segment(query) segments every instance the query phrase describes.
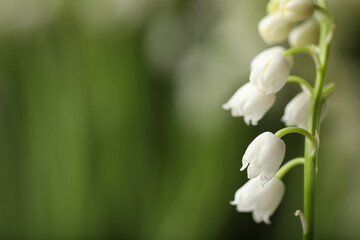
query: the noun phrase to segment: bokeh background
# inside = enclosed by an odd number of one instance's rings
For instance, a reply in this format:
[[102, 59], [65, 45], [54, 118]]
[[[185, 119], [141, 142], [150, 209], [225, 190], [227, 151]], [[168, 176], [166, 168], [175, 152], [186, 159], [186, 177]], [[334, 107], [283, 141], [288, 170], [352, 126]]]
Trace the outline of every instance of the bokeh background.
[[[246, 126], [242, 118], [234, 118], [220, 107], [248, 79], [250, 60], [266, 47], [257, 33], [257, 23], [265, 14], [266, 0], [52, 0], [0, 0], [0, 238], [25, 240], [60, 239], [182, 240], [241, 239], [301, 239], [301, 222], [292, 214], [302, 207], [302, 167], [293, 170], [285, 176], [286, 193], [281, 205], [272, 217], [272, 225], [256, 224], [249, 213], [237, 213], [229, 203], [237, 189], [246, 182], [246, 174], [239, 172], [242, 156], [248, 144], [261, 132], [277, 130], [283, 126], [280, 120], [285, 104], [300, 90], [298, 86], [289, 84], [279, 94], [275, 105], [259, 123], [258, 127]], [[328, 114], [323, 124], [318, 178], [317, 215], [317, 239], [360, 239], [360, 206], [360, 131], [360, 81], [360, 1], [348, 0], [337, 1], [331, 0], [330, 9], [336, 19], [337, 27], [330, 58], [327, 81], [336, 81], [340, 87], [332, 97]], [[293, 73], [311, 79], [315, 76], [311, 58], [296, 55]], [[294, 135], [285, 137], [287, 145], [286, 160], [302, 155], [303, 137]]]

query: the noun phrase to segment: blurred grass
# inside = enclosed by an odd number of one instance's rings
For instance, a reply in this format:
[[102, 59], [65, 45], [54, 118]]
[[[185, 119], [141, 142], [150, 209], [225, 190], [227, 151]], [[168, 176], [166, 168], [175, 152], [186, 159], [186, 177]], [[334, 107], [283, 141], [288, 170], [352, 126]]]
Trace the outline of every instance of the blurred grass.
[[[224, 176], [227, 165], [223, 164], [224, 158], [224, 145], [216, 135], [202, 136], [181, 129], [181, 125], [171, 114], [171, 99], [172, 85], [147, 76], [147, 68], [142, 59], [141, 36], [135, 32], [119, 32], [100, 35], [87, 32], [65, 20], [50, 28], [21, 36], [4, 36], [1, 40], [1, 136], [2, 190], [1, 205], [3, 210], [0, 216], [0, 237], [7, 239], [113, 239], [215, 239], [230, 208], [227, 203], [232, 195], [224, 196]], [[227, 211], [219, 211], [225, 204]]]

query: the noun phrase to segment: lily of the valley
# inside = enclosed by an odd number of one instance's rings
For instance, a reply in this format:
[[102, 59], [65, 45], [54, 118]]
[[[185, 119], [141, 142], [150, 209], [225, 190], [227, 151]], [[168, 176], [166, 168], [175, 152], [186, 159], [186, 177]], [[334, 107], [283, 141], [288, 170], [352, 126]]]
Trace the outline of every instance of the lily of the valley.
[[250, 83], [246, 83], [246, 84], [236, 91], [234, 95], [232, 96], [228, 102], [223, 105], [224, 110], [231, 110], [231, 114], [235, 117], [239, 116], [243, 116], [246, 123], [248, 124], [257, 125], [258, 122], [271, 107], [274, 104], [276, 97], [274, 94], [265, 94], [264, 92], [260, 91], [254, 86]]
[[[269, 56], [273, 55], [274, 54], [278, 54], [282, 55], [287, 49], [281, 46], [275, 46], [264, 50], [254, 57], [252, 61], [251, 62], [251, 70], [255, 69], [261, 62]], [[285, 58], [288, 60], [291, 68], [293, 64], [293, 57], [294, 56], [290, 55]]]
[[268, 14], [276, 12], [278, 10], [280, 2], [282, 1], [280, 0], [270, 0], [267, 4], [267, 12]]
[[314, 5], [312, 0], [283, 0], [280, 2], [279, 9], [280, 11], [282, 16], [288, 21], [292, 22], [299, 21], [306, 19], [312, 16], [314, 9]]
[[260, 176], [260, 181], [262, 185], [265, 185], [275, 174], [283, 161], [285, 154], [286, 147], [284, 142], [278, 137], [274, 134], [270, 132], [264, 132], [255, 138], [250, 144], [246, 150], [242, 160], [242, 166], [241, 171], [247, 167], [248, 178], [255, 178]]
[[317, 21], [313, 18], [306, 21], [297, 26], [289, 33], [289, 37], [288, 39], [290, 46], [295, 47], [307, 45], [316, 44], [318, 43], [319, 35], [319, 26]]
[[259, 23], [258, 26], [258, 30], [263, 40], [268, 44], [275, 44], [280, 43], [286, 40], [290, 31], [294, 27], [294, 23], [292, 23], [286, 20], [285, 19], [280, 12], [276, 12], [269, 14], [262, 19]]
[[306, 129], [307, 124], [307, 120], [310, 106], [310, 93], [305, 92], [303, 91], [295, 96], [286, 106], [282, 120], [285, 124], [287, 126], [297, 126]]
[[[305, 129], [307, 128], [307, 124], [308, 116], [310, 108], [310, 104], [311, 93], [307, 91], [304, 89], [305, 90], [298, 94], [286, 105], [285, 109], [284, 114], [281, 120], [283, 121], [286, 126], [296, 126]], [[328, 106], [328, 101], [325, 101], [322, 107], [321, 118], [321, 122], [325, 117], [327, 112]]]
[[290, 72], [291, 66], [291, 61], [284, 57], [280, 50], [273, 50], [269, 52], [271, 53], [266, 53], [265, 51], [256, 56], [253, 61], [251, 65], [252, 67], [250, 76], [250, 80], [259, 90], [264, 92], [267, 94], [272, 94], [278, 92], [286, 83]]
[[262, 221], [267, 224], [271, 223], [269, 218], [273, 214], [280, 203], [283, 197], [285, 190], [285, 186], [281, 180], [277, 178], [273, 178], [264, 186], [260, 185], [259, 179], [255, 178], [256, 179], [251, 179], [246, 183], [242, 187], [236, 191], [234, 201], [231, 201], [231, 204], [236, 206], [237, 211], [242, 212], [252, 212], [252, 215], [255, 222], [259, 223]]

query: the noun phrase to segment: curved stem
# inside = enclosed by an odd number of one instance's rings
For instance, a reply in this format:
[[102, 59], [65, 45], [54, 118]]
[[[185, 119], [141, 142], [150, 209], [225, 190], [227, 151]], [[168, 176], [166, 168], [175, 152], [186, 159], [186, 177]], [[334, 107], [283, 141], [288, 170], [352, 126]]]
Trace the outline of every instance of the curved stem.
[[331, 83], [330, 83], [325, 86], [324, 87], [322, 92], [322, 96], [323, 100], [325, 100], [330, 97], [335, 90], [336, 90], [337, 86], [337, 84], [333, 82]]
[[292, 75], [290, 76], [289, 76], [287, 81], [290, 82], [295, 82], [300, 84], [301, 85], [302, 85], [308, 89], [311, 94], [313, 93], [313, 89], [309, 83], [304, 79], [300, 77]]
[[304, 135], [311, 143], [311, 156], [313, 156], [316, 152], [316, 150], [318, 146], [318, 141], [316, 137], [315, 138], [316, 134], [313, 135], [308, 131], [302, 128], [296, 127], [286, 127], [276, 132], [275, 135], [281, 138], [286, 135], [292, 133], [298, 133]]
[[329, 19], [332, 19], [332, 17], [326, 8], [322, 7], [318, 5], [314, 5], [314, 10], [321, 13], [323, 15]]
[[315, 137], [308, 131], [302, 128], [298, 127], [288, 127], [281, 129], [274, 134], [280, 138], [281, 138], [286, 135], [292, 133], [298, 133], [303, 135], [308, 138], [311, 142], [313, 142], [317, 144], [317, 141]]
[[293, 55], [301, 53], [306, 53], [312, 57], [316, 65], [318, 65], [320, 60], [319, 59], [317, 52], [318, 52], [317, 46], [313, 45], [309, 45], [307, 46], [295, 47], [287, 49], [283, 54], [284, 57], [286, 57], [290, 55]]
[[290, 170], [294, 167], [301, 164], [304, 164], [304, 158], [300, 157], [291, 160], [284, 164], [277, 172], [275, 176], [276, 178], [280, 179]]
[[290, 55], [294, 55], [300, 53], [306, 53], [312, 56], [316, 53], [314, 47], [315, 46], [309, 45], [311, 46], [307, 46], [295, 47], [287, 49], [283, 54], [284, 57], [286, 57]]
[[327, 1], [325, 0], [318, 0], [319, 4], [319, 6], [321, 6], [327, 9]]

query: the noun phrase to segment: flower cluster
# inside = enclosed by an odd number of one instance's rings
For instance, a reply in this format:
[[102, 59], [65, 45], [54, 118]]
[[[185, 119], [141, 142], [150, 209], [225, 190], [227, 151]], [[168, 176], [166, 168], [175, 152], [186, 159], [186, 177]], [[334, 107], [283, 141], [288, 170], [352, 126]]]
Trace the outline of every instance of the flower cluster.
[[[315, 18], [310, 18], [313, 16], [314, 6], [312, 0], [270, 0], [267, 9], [268, 15], [266, 16], [259, 22], [258, 27], [259, 32], [264, 41], [268, 44], [278, 44], [288, 39], [290, 46], [298, 46], [314, 44], [318, 42], [319, 29], [318, 24]], [[297, 25], [295, 24], [300, 21], [304, 21]]]
[[251, 64], [250, 83], [247, 83], [240, 88], [231, 98], [227, 103], [223, 105], [223, 108], [227, 110], [231, 109], [232, 116], [243, 116], [247, 124], [257, 125], [258, 122], [271, 107], [274, 103], [276, 98], [275, 94], [283, 88], [288, 78], [293, 61], [292, 56], [284, 57], [283, 54], [286, 50], [285, 48], [279, 46], [275, 46], [260, 53], [252, 60]]
[[[284, 159], [286, 147], [280, 136], [269, 132], [264, 132], [255, 138], [247, 148], [243, 157], [241, 171], [247, 168], [247, 175], [250, 180], [237, 191], [231, 204], [236, 206], [238, 212], [252, 212], [255, 222], [261, 222], [270, 223], [270, 217], [280, 203], [285, 191], [285, 186], [276, 173], [277, 173]], [[250, 81], [237, 90], [227, 103], [222, 106], [226, 110], [231, 110], [232, 117], [242, 116], [247, 124], [257, 125], [258, 122], [273, 105], [276, 98], [276, 93], [282, 89], [288, 80], [293, 63], [293, 58], [284, 47], [274, 46], [259, 53], [252, 61], [250, 67], [251, 71], [249, 79]], [[291, 46], [295, 47], [318, 43], [318, 22], [313, 18], [314, 6], [313, 2], [309, 0], [270, 0], [267, 7], [268, 14], [259, 22], [258, 29], [261, 36], [267, 44], [278, 44], [288, 39]], [[287, 104], [282, 120], [286, 126], [298, 126], [297, 132], [311, 138], [313, 136], [302, 133], [307, 127], [308, 114], [310, 107], [312, 88], [305, 84], [305, 88], [302, 84], [303, 91], [296, 96]], [[301, 79], [294, 75], [293, 78]], [[296, 26], [299, 21], [303, 22]]]

